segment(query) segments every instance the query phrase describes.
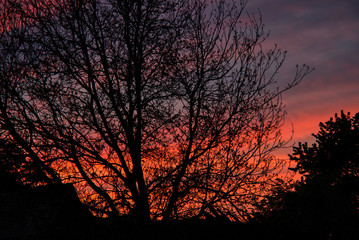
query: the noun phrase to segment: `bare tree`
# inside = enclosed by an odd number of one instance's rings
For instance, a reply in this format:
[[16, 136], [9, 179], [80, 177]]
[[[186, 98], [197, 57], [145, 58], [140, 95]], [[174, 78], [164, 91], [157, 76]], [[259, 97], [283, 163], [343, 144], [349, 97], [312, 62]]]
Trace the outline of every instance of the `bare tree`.
[[252, 203], [262, 196], [284, 163], [272, 157], [271, 152], [284, 144], [280, 134], [285, 114], [280, 94], [296, 85], [311, 70], [305, 66], [298, 68], [294, 78], [284, 88], [278, 88], [275, 77], [285, 58], [285, 53], [276, 47], [266, 51], [261, 46], [267, 37], [260, 17], [244, 12], [246, 1], [242, 1], [158, 0], [100, 0], [51, 0], [2, 0], [2, 4], [7, 4], [8, 21], [2, 20], [0, 45], [1, 63], [0, 125], [27, 154], [29, 158], [47, 177], [50, 182], [73, 182], [77, 187], [81, 198], [96, 214], [114, 216], [132, 213], [140, 222], [151, 219], [179, 219], [191, 217], [224, 216], [232, 220], [245, 220], [250, 212]]

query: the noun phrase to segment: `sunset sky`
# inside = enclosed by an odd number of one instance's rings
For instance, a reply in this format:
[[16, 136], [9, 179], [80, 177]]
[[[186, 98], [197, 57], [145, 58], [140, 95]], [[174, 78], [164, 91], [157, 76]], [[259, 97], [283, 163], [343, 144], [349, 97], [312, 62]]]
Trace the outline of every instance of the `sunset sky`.
[[[284, 96], [284, 100], [288, 114], [286, 121], [288, 128], [292, 123], [294, 127], [294, 135], [292, 144], [306, 141], [311, 143], [315, 140], [311, 135], [319, 130], [318, 124], [327, 120], [342, 110], [354, 114], [359, 112], [359, 0], [353, 0], [259, 0], [248, 0], [247, 11], [261, 11], [266, 29], [270, 31], [269, 44], [276, 43], [282, 49], [288, 51], [287, 59], [278, 77], [278, 81], [290, 81], [294, 75], [296, 64], [306, 64], [316, 69], [302, 81], [300, 85], [287, 92]], [[282, 157], [291, 152], [290, 148], [279, 152]]]

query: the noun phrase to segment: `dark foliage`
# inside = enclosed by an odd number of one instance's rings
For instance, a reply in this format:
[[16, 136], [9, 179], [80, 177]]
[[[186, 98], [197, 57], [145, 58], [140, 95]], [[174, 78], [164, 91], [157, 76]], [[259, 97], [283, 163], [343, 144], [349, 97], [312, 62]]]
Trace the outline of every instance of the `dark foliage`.
[[320, 123], [320, 131], [316, 134], [312, 134], [316, 139], [316, 144], [313, 144], [310, 148], [306, 143], [302, 144], [300, 143], [298, 147], [294, 147], [294, 152], [291, 156], [291, 159], [297, 162], [297, 166], [293, 170], [305, 175], [307, 182], [318, 177], [325, 177], [329, 184], [345, 184], [345, 182], [352, 183], [358, 180], [359, 174], [359, 113], [352, 117], [341, 112], [340, 117], [336, 114], [334, 119], [332, 118], [325, 123]]
[[35, 186], [44, 183], [44, 178], [41, 171], [34, 166], [29, 163], [26, 156], [25, 152], [15, 143], [6, 138], [1, 137], [0, 140], [0, 192], [16, 191], [17, 190], [27, 188], [31, 186]]
[[0, 192], [9, 191], [7, 190], [22, 188], [21, 179], [21, 175], [16, 171], [19, 167], [17, 162], [22, 162], [24, 158], [19, 150], [11, 144], [6, 143], [3, 139], [0, 139]]
[[316, 134], [312, 134], [316, 139], [316, 143], [309, 147], [307, 143], [297, 145], [293, 150], [293, 154], [289, 157], [297, 162], [297, 166], [291, 170], [304, 175], [301, 180], [294, 185], [294, 190], [290, 191], [285, 189], [280, 189], [270, 200], [268, 205], [263, 209], [264, 213], [259, 219], [267, 224], [272, 228], [284, 234], [289, 233], [294, 234], [298, 237], [316, 237], [319, 239], [356, 239], [359, 235], [358, 227], [359, 223], [358, 199], [359, 193], [359, 113], [352, 117], [341, 112], [341, 114], [336, 116], [325, 123], [320, 123], [320, 131]]

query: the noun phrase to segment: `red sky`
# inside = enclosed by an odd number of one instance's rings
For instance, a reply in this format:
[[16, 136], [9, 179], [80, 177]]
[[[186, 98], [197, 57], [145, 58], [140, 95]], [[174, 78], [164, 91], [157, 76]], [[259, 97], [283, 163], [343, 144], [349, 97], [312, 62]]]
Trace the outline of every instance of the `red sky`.
[[[248, 0], [247, 11], [261, 11], [266, 29], [270, 31], [270, 38], [266, 41], [270, 44], [277, 43], [280, 48], [288, 51], [287, 59], [278, 77], [279, 82], [290, 81], [295, 72], [295, 65], [307, 64], [316, 69], [302, 81], [300, 85], [287, 92], [284, 96], [284, 100], [288, 114], [286, 124], [289, 128], [293, 123], [294, 129], [294, 137], [290, 144], [295, 144], [300, 141], [312, 143], [314, 139], [311, 135], [319, 130], [318, 123], [326, 121], [340, 111], [355, 113], [359, 112], [359, 0], [354, 0], [270, 0]], [[291, 152], [291, 148], [279, 151], [282, 157]]]
[[[332, 116], [342, 110], [354, 114], [359, 111], [359, 0], [252, 0], [248, 0], [247, 11], [254, 12], [261, 11], [266, 29], [270, 32], [270, 36], [266, 43], [270, 45], [276, 43], [282, 50], [288, 50], [287, 59], [278, 77], [278, 82], [286, 82], [291, 80], [294, 75], [296, 64], [307, 64], [316, 70], [309, 75], [296, 87], [284, 94], [284, 101], [288, 112], [285, 132], [290, 132], [290, 127], [294, 125], [294, 137], [290, 144], [295, 144], [300, 141], [312, 143], [314, 139], [311, 135], [319, 130], [318, 123], [327, 121]], [[282, 157], [291, 152], [291, 148], [279, 152]]]

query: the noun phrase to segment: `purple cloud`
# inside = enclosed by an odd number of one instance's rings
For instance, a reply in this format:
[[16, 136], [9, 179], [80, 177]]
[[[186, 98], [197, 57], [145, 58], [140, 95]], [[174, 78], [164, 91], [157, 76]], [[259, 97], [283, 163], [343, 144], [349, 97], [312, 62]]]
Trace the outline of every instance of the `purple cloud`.
[[271, 33], [268, 44], [275, 43], [284, 50], [288, 50], [287, 60], [278, 78], [279, 81], [289, 81], [293, 76], [295, 70], [294, 65], [304, 63], [316, 68], [314, 72], [305, 78], [300, 85], [284, 95], [284, 100], [287, 106], [288, 122], [292, 122], [295, 129], [294, 142], [303, 141], [312, 141], [310, 134], [319, 130], [318, 124], [327, 120], [342, 109], [354, 113], [359, 112], [359, 0], [345, 0], [341, 1], [331, 0], [304, 0], [300, 1], [290, 0], [248, 0], [247, 11], [255, 11], [259, 8], [263, 16], [263, 20], [266, 27]]

